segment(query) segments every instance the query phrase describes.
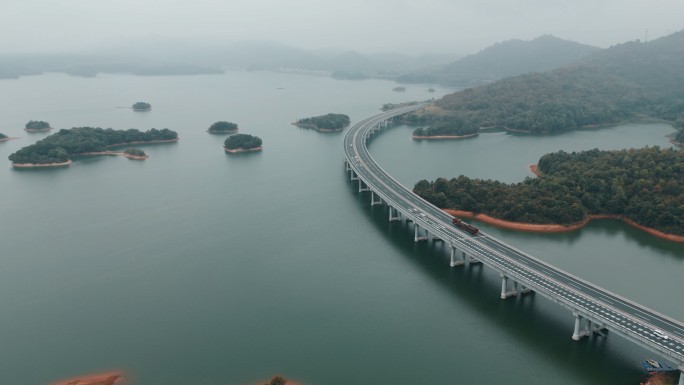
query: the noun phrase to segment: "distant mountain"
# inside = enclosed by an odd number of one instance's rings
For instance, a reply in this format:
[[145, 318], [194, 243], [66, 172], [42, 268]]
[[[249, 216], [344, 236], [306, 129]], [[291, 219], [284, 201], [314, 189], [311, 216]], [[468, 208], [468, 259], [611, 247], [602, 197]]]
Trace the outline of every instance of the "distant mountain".
[[569, 64], [600, 50], [599, 48], [562, 39], [549, 35], [544, 35], [530, 41], [516, 40], [511, 40], [495, 44], [473, 55], [468, 56], [442, 67], [424, 70], [401, 76], [396, 80], [403, 82], [438, 83], [448, 85], [466, 86], [481, 84], [511, 76], [534, 72], [541, 72], [561, 67]]
[[264, 41], [223, 42], [211, 41], [189, 41], [161, 38], [149, 38], [132, 42], [97, 46], [83, 53], [67, 55], [0, 55], [0, 77], [15, 77], [46, 72], [63, 72], [80, 76], [93, 76], [99, 73], [129, 73], [139, 75], [164, 75], [222, 73], [225, 68], [255, 70], [269, 70], [293, 72], [314, 72], [322, 74], [338, 73], [339, 77], [356, 78], [380, 77], [393, 79], [400, 75], [428, 65], [443, 65], [453, 60], [455, 55], [424, 55], [414, 56], [391, 53], [366, 55], [353, 51], [312, 51], [274, 42]]
[[424, 112], [407, 116], [407, 121], [419, 124], [443, 124], [451, 122], [456, 125], [470, 124], [480, 127], [501, 127], [511, 130], [532, 133], [546, 133], [557, 132], [578, 128], [620, 123], [627, 120], [644, 117], [664, 119], [673, 122], [684, 117], [684, 72], [681, 67], [684, 62], [684, 30], [647, 43], [636, 41], [624, 43], [598, 52], [573, 64], [556, 70], [507, 78], [482, 86], [468, 89], [445, 96]]

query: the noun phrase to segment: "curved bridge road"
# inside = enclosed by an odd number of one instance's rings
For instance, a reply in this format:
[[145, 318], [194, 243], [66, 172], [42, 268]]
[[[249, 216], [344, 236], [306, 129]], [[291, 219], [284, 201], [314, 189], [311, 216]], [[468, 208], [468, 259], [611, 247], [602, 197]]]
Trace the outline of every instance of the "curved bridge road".
[[[344, 140], [345, 163], [353, 181], [358, 179], [359, 191], [371, 191], [373, 204], [385, 203], [389, 208], [390, 220], [404, 218], [413, 222], [417, 241], [427, 238], [418, 236], [420, 228], [450, 245], [452, 254], [452, 266], [465, 263], [465, 259], [472, 259], [498, 271], [502, 278], [502, 298], [523, 294], [530, 290], [546, 297], [570, 310], [575, 318], [575, 327], [572, 337], [575, 340], [608, 330], [618, 334], [672, 361], [680, 371], [684, 370], [684, 323], [666, 316], [559, 269], [482, 232], [474, 237], [451, 224], [453, 217], [421, 198], [394, 179], [376, 163], [366, 147], [368, 139], [394, 117], [423, 108], [424, 103], [393, 109], [365, 119], [354, 125], [347, 133]], [[463, 254], [463, 260], [453, 261], [458, 249]], [[680, 375], [679, 385], [684, 385], [684, 375]]]

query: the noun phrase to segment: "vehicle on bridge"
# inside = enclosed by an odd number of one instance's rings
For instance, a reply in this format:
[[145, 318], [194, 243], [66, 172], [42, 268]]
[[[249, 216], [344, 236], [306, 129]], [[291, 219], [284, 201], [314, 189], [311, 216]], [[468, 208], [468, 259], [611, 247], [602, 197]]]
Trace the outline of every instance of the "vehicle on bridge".
[[462, 229], [473, 235], [475, 235], [479, 232], [478, 228], [467, 223], [456, 217], [453, 217], [452, 222], [453, 224]]

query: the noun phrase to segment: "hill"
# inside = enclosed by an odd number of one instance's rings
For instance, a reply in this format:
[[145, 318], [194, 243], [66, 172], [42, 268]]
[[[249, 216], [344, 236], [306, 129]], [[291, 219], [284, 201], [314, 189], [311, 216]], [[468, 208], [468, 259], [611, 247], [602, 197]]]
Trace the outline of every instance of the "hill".
[[684, 73], [681, 69], [681, 64], [684, 60], [684, 30], [647, 43], [636, 41], [621, 44], [598, 52], [574, 64], [555, 70], [542, 73], [522, 75], [497, 81], [490, 84], [446, 95], [427, 110], [407, 116], [404, 120], [411, 123], [424, 124], [460, 119], [480, 127], [501, 127], [511, 130], [529, 133], [552, 133], [578, 128], [620, 123], [626, 120], [642, 118], [655, 118], [673, 121], [684, 114]]
[[562, 39], [549, 35], [544, 35], [529, 41], [513, 40], [501, 42], [488, 47], [474, 55], [470, 55], [442, 67], [420, 71], [399, 77], [397, 81], [404, 82], [437, 83], [448, 85], [467, 86], [481, 84], [507, 77], [533, 72], [541, 72], [558, 68], [574, 62], [600, 50], [599, 48]]

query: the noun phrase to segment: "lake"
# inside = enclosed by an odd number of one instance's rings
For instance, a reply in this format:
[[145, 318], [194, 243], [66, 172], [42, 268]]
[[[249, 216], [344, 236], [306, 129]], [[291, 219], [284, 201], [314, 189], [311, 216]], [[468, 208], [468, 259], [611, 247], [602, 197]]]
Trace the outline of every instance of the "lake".
[[[45, 385], [60, 379], [108, 370], [124, 370], [133, 385], [253, 385], [279, 374], [305, 385], [482, 383], [569, 384], [638, 384], [644, 377], [639, 363], [651, 354], [615, 335], [576, 342], [571, 341], [573, 318], [566, 310], [537, 295], [501, 301], [499, 274], [481, 267], [449, 268], [447, 247], [414, 242], [407, 224], [387, 222], [386, 207], [370, 207], [368, 193], [359, 195], [343, 169], [342, 133], [320, 133], [291, 126], [296, 119], [333, 112], [348, 114], [353, 123], [378, 112], [382, 103], [437, 98], [451, 90], [408, 84], [405, 92], [393, 92], [394, 83], [382, 80], [345, 81], [322, 77], [261, 72], [230, 72], [222, 75], [140, 77], [116, 74], [85, 78], [54, 74], [0, 81], [0, 132], [21, 139], [0, 143], [0, 237], [3, 246], [0, 256], [0, 384]], [[411, 128], [401, 126], [386, 131], [371, 141], [370, 150], [380, 164], [405, 185], [412, 186], [417, 180], [463, 175], [514, 182], [532, 175], [526, 167], [545, 153], [558, 150], [609, 149], [650, 145], [669, 146], [666, 135], [675, 131], [665, 124], [626, 124], [618, 127], [541, 137], [488, 133], [463, 141], [418, 142], [410, 139]], [[662, 241], [615, 221], [597, 221], [574, 233], [532, 235], [480, 225], [485, 231], [563, 269], [677, 319], [684, 319], [679, 293], [684, 292], [684, 246]], [[179, 132], [179, 143], [142, 146], [150, 158], [143, 162], [117, 157], [78, 158], [70, 168], [12, 171], [7, 155], [48, 135], [21, 130], [28, 120], [47, 120], [53, 127], [96, 126], [123, 129], [168, 128]], [[236, 122], [241, 132], [260, 136], [264, 143], [264, 152], [229, 155], [221, 149], [225, 136], [207, 134], [208, 125], [219, 120]], [[138, 100], [152, 103], [152, 111], [135, 113], [129, 107]]]

